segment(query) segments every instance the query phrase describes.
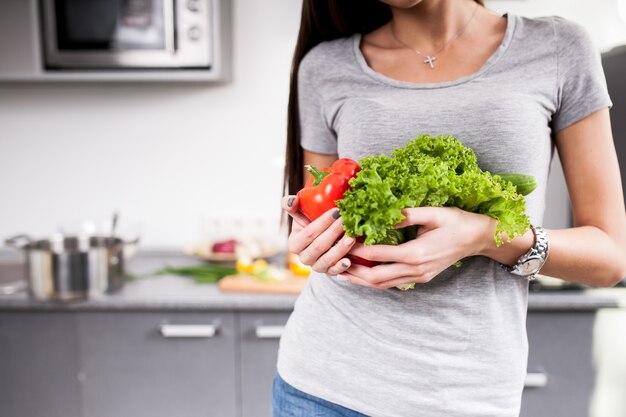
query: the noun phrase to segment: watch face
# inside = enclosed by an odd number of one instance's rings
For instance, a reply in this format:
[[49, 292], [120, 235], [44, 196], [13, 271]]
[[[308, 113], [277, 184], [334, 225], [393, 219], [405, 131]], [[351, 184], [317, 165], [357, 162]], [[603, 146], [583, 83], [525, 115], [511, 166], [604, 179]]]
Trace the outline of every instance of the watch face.
[[520, 265], [520, 270], [525, 273], [530, 274], [535, 272], [541, 267], [542, 263], [542, 259], [538, 258], [529, 258]]

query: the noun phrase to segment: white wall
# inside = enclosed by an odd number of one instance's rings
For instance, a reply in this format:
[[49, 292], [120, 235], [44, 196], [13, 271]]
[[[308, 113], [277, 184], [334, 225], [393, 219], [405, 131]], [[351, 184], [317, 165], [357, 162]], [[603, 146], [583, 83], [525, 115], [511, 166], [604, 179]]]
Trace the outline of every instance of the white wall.
[[[199, 238], [202, 218], [208, 216], [260, 216], [272, 222], [278, 220], [290, 61], [299, 22], [300, 1], [295, 0], [234, 0], [234, 81], [227, 85], [143, 84], [0, 84], [0, 238], [24, 231], [36, 235], [48, 234], [59, 226], [84, 218], [108, 216], [113, 210], [119, 210], [123, 221], [141, 221], [145, 247], [178, 247]], [[496, 10], [528, 15], [561, 14], [585, 24], [603, 47], [626, 39], [626, 27], [615, 18], [612, 1], [558, 0], [495, 1], [488, 3]], [[556, 180], [554, 218], [559, 219], [565, 209], [562, 184]]]
[[583, 25], [590, 33], [596, 43], [601, 50], [607, 50], [619, 44], [626, 43], [626, 16], [620, 17], [617, 6], [620, 2], [626, 11], [626, 0], [486, 0], [487, 5], [490, 9], [499, 13], [507, 12], [530, 17], [557, 15], [570, 19]]
[[202, 217], [222, 214], [263, 217], [278, 223], [290, 61], [299, 21], [299, 3], [292, 0], [234, 1], [234, 82], [225, 86], [173, 84], [47, 84], [0, 85], [0, 238], [22, 231], [40, 235], [82, 218], [107, 216], [114, 210], [120, 210], [122, 227], [125, 219], [143, 222], [144, 246], [175, 247], [197, 239]]

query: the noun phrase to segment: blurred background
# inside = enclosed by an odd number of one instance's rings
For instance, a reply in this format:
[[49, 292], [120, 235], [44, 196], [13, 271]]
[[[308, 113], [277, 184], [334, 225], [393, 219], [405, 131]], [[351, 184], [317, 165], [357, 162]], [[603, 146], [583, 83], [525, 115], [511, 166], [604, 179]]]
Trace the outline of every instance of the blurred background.
[[[72, 222], [75, 217], [106, 216], [113, 210], [119, 210], [125, 217], [143, 223], [143, 245], [153, 247], [181, 246], [197, 238], [203, 216], [236, 215], [249, 216], [253, 205], [255, 215], [270, 220], [278, 220], [277, 203], [280, 199], [290, 61], [299, 23], [299, 2], [274, 0], [260, 3], [241, 0], [232, 3], [232, 61], [231, 82], [179, 83], [174, 76], [162, 83], [128, 82], [70, 82], [40, 71], [41, 58], [28, 62], [29, 55], [34, 55], [35, 33], [29, 33], [27, 18], [32, 17], [27, 1], [3, 1], [17, 4], [13, 14], [7, 4], [0, 17], [2, 25], [0, 79], [8, 80], [0, 84], [0, 138], [3, 151], [0, 155], [0, 187], [4, 202], [0, 219], [0, 236], [25, 231], [37, 235], [50, 233], [60, 222]], [[507, 12], [529, 16], [560, 15], [580, 23], [587, 28], [601, 50], [606, 51], [626, 41], [625, 13], [616, 0], [560, 0], [539, 1], [529, 0], [499, 1], [487, 1], [490, 8], [499, 13]], [[563, 187], [553, 187], [550, 197], [554, 197], [546, 223], [562, 226], [566, 200]]]
[[[0, 415], [13, 417], [50, 416], [159, 416], [163, 415], [266, 416], [278, 337], [306, 275], [306, 268], [284, 255], [285, 233], [279, 230], [289, 73], [299, 24], [300, 2], [292, 0], [160, 0], [94, 1], [96, 10], [77, 0], [1, 0], [0, 11], [0, 239], [26, 233], [0, 252], [0, 401]], [[533, 288], [529, 305], [530, 364], [522, 415], [626, 417], [626, 299], [623, 288], [601, 290], [571, 286], [547, 277]], [[626, 164], [626, 0], [487, 0], [487, 6], [495, 12], [530, 16], [559, 15], [584, 25], [601, 51], [613, 102], [612, 121], [622, 167]], [[572, 224], [566, 186], [556, 157], [550, 179], [545, 227], [562, 228]], [[120, 24], [113, 40], [103, 42], [101, 25]], [[82, 52], [85, 48], [108, 52], [102, 61]], [[219, 287], [214, 284], [223, 277], [237, 277]]]

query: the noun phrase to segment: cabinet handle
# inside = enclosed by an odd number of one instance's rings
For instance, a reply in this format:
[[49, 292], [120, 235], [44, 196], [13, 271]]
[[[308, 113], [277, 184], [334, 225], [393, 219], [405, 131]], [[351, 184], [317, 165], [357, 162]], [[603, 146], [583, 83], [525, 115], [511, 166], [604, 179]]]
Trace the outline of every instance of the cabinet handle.
[[524, 383], [524, 388], [538, 388], [545, 387], [548, 382], [548, 375], [542, 372], [534, 373], [528, 372], [526, 376]]
[[160, 326], [160, 332], [163, 337], [168, 338], [211, 338], [215, 336], [217, 332], [217, 326], [212, 324], [196, 325], [184, 325], [164, 324]]
[[281, 337], [286, 326], [280, 325], [260, 325], [255, 328], [255, 333], [257, 338], [266, 339], [272, 339], [276, 338], [276, 339]]

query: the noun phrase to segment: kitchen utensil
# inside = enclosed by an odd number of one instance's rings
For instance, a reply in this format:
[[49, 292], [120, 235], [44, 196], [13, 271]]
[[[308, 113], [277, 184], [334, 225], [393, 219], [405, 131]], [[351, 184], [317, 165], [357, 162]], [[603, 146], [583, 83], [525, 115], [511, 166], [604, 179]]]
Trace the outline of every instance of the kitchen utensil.
[[27, 235], [19, 235], [6, 240], [6, 245], [25, 251], [27, 276], [31, 296], [38, 300], [52, 300], [65, 301], [95, 297], [117, 290], [122, 287], [124, 280], [124, 247], [138, 244], [138, 239], [126, 242], [119, 238], [110, 236], [70, 236], [56, 234], [46, 239], [34, 240]]
[[5, 295], [11, 295], [19, 293], [25, 290], [26, 288], [26, 282], [22, 280], [21, 281], [17, 281], [0, 285], [0, 296]]
[[115, 237], [116, 233], [116, 230], [119, 217], [117, 212], [114, 212], [113, 215], [111, 225], [111, 237]]
[[13, 254], [8, 252], [0, 251], [0, 296], [13, 295], [21, 292], [27, 290], [27, 284], [25, 278], [25, 266], [24, 268], [22, 257], [17, 257]]

